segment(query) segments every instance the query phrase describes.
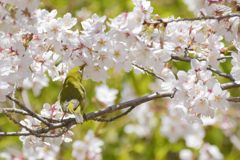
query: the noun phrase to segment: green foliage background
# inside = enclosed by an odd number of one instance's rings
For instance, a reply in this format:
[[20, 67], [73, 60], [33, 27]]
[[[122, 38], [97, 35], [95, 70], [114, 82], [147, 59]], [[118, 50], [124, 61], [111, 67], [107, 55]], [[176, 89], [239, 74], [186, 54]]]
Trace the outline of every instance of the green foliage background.
[[[159, 125], [153, 130], [152, 135], [148, 138], [140, 138], [134, 135], [128, 135], [124, 133], [124, 126], [130, 122], [130, 118], [126, 117], [110, 123], [87, 122], [80, 126], [75, 127], [73, 131], [75, 132], [74, 139], [82, 139], [87, 131], [89, 129], [93, 129], [98, 137], [104, 140], [105, 144], [103, 150], [103, 159], [106, 160], [162, 160], [166, 159], [171, 160], [177, 160], [179, 151], [186, 147], [183, 140], [178, 141], [178, 143], [174, 144], [169, 143], [167, 139], [160, 134], [160, 115], [165, 112], [164, 103], [159, 100], [153, 107], [158, 108], [155, 113], [159, 115], [157, 120]], [[132, 2], [129, 0], [42, 0], [41, 7], [50, 10], [57, 9], [59, 14], [57, 15], [61, 16], [67, 12], [71, 12], [73, 15], [82, 8], [86, 8], [92, 12], [101, 15], [106, 15], [109, 17], [113, 17], [122, 12], [129, 11], [133, 8]], [[128, 82], [133, 88], [136, 94], [140, 96], [149, 93], [149, 84], [154, 80], [150, 75], [138, 75], [133, 72], [125, 74], [116, 74], [110, 73], [112, 78], [107, 80], [107, 84], [111, 87], [121, 90], [124, 82]], [[207, 128], [207, 134], [205, 140], [218, 146], [224, 155], [226, 160], [237, 160], [240, 156], [240, 152], [232, 145], [228, 139], [217, 126]], [[173, 16], [190, 17], [194, 16], [187, 10], [187, 6], [180, 0], [151, 0], [152, 4], [154, 8], [154, 12], [163, 17]], [[36, 111], [40, 111], [44, 102], [54, 103], [56, 101], [62, 84], [59, 82], [51, 82], [48, 88], [44, 88], [40, 96], [34, 98], [32, 91], [29, 91], [30, 100], [32, 105]], [[95, 86], [100, 84], [92, 81], [83, 81], [86, 88], [88, 101], [88, 111], [92, 111], [98, 109], [98, 104], [95, 99]], [[0, 137], [0, 150], [5, 150], [6, 148], [13, 147], [21, 149], [21, 143], [17, 137]], [[5, 131], [10, 131], [19, 129], [1, 114], [0, 121], [0, 130]], [[71, 159], [72, 144], [63, 144], [58, 159]], [[175, 67], [185, 69], [189, 66], [185, 64], [180, 65]], [[121, 98], [119, 94], [118, 102]]]

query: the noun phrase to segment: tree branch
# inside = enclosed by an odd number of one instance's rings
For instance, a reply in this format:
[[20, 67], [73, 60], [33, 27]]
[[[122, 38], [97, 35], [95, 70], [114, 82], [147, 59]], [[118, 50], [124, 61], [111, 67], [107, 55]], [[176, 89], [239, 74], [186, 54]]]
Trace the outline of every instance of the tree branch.
[[[234, 81], [234, 78], [231, 76], [233, 75], [227, 74], [216, 69], [210, 66], [209, 67], [208, 65], [207, 70], [209, 70], [216, 74], [220, 76], [228, 79], [232, 81]], [[171, 55], [172, 59], [186, 62], [191, 62], [191, 59], [193, 58], [187, 57], [181, 57], [173, 55], [172, 56]]]
[[106, 114], [110, 113], [127, 108], [131, 106], [137, 106], [141, 104], [155, 99], [167, 97], [172, 97], [170, 96], [174, 93], [170, 92], [163, 93], [156, 92], [142, 97], [137, 98], [133, 100], [131, 100], [114, 105], [110, 106], [106, 108], [95, 112], [91, 112], [87, 114], [86, 115], [86, 120], [94, 120], [94, 118], [105, 115]]
[[3, 112], [12, 122], [21, 127], [25, 129], [30, 133], [34, 135], [35, 135], [34, 130], [33, 130], [30, 128], [29, 128], [26, 126], [22, 124], [21, 123], [21, 122], [13, 118], [11, 114], [10, 116], [10, 114], [3, 111]]
[[219, 21], [224, 19], [228, 19], [231, 18], [236, 17], [240, 18], [240, 15], [238, 14], [229, 14], [231, 15], [217, 16], [206, 16], [202, 17], [190, 18], [185, 18], [173, 19], [166, 21], [161, 18], [157, 19], [159, 20], [148, 22], [147, 21], [144, 23], [149, 24], [151, 24], [156, 25], [161, 23], [166, 24], [177, 22], [189, 22], [196, 21], [211, 20], [215, 20]]
[[0, 137], [3, 136], [26, 136], [33, 135], [29, 132], [0, 132]]
[[225, 83], [221, 85], [222, 89], [224, 89], [224, 90], [233, 88], [240, 87], [240, 84], [235, 82], [228, 82], [230, 83]]
[[20, 109], [14, 108], [1, 108], [2, 111], [5, 112], [15, 113], [23, 115], [30, 115], [25, 111]]
[[231, 97], [227, 99], [229, 100], [227, 101], [232, 102], [236, 102], [234, 103], [239, 102], [240, 102], [240, 97]]
[[[161, 93], [157, 92], [144, 96], [131, 100], [114, 105], [112, 105], [103, 109], [93, 112], [87, 113], [84, 117], [84, 122], [89, 120], [106, 122], [110, 122], [119, 118], [129, 113], [134, 108], [140, 105], [141, 104], [160, 98], [164, 98], [166, 97], [173, 98], [176, 91], [172, 91], [174, 92], [165, 92]], [[49, 122], [53, 120], [49, 119], [44, 119], [44, 117], [40, 117], [40, 115], [37, 116], [43, 119], [49, 123], [52, 123], [51, 126], [45, 127], [40, 128], [36, 130], [32, 130], [27, 132], [0, 132], [0, 136], [26, 136], [33, 135], [37, 137], [55, 137], [60, 136], [67, 132], [70, 127], [77, 124], [75, 118], [70, 118], [62, 120], [64, 121], [58, 120], [54, 120], [54, 122]], [[128, 108], [127, 111], [124, 112], [112, 118], [107, 119], [101, 118], [101, 117], [119, 110], [125, 109]], [[6, 113], [7, 112], [12, 112], [31, 116], [33, 115], [28, 113], [28, 112], [16, 109], [15, 110], [11, 108], [11, 111], [9, 108], [5, 108]], [[224, 90], [235, 86], [236, 88], [236, 84], [232, 83], [221, 84]], [[227, 99], [230, 102], [240, 102], [240, 97], [232, 97]], [[56, 129], [62, 129], [55, 134], [53, 134], [50, 132]], [[17, 105], [18, 105], [17, 100], [15, 100]], [[33, 117], [35, 118], [36, 112]]]
[[18, 106], [24, 110], [29, 113], [30, 116], [34, 117], [43, 123], [48, 126], [51, 126], [51, 123], [50, 123], [46, 120], [41, 117], [37, 114], [29, 109], [24, 105], [21, 103], [16, 99], [11, 97], [12, 96], [7, 95], [6, 97], [10, 100], [15, 102]]
[[114, 117], [108, 119], [102, 118], [97, 118], [93, 119], [96, 121], [103, 122], [111, 122], [122, 117], [126, 115], [130, 112], [136, 107], [134, 106], [130, 107], [129, 109], [126, 109], [128, 110]]
[[132, 65], [145, 72], [153, 76], [154, 77], [156, 77], [157, 79], [161, 79], [159, 80], [165, 81], [163, 78], [157, 75], [153, 72], [143, 67], [133, 63]]

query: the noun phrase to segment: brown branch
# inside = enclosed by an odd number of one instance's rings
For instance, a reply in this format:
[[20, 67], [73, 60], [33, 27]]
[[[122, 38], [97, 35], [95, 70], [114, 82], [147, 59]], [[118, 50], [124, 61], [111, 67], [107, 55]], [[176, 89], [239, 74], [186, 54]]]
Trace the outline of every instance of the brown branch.
[[239, 18], [240, 16], [239, 14], [230, 14], [232, 15], [218, 16], [208, 16], [202, 17], [190, 18], [174, 19], [166, 22], [169, 23], [175, 22], [190, 21], [195, 21], [210, 20], [216, 20], [220, 21], [221, 20], [230, 18], [237, 17]]
[[[127, 114], [134, 108], [138, 106], [143, 103], [160, 98], [164, 98], [166, 97], [173, 98], [173, 97], [176, 92], [176, 89], [175, 91], [162, 93], [157, 92], [141, 97], [131, 100], [114, 105], [112, 105], [101, 110], [93, 112], [87, 113], [84, 117], [84, 122], [89, 120], [98, 121], [109, 122], [117, 119]], [[57, 122], [57, 120], [50, 126], [46, 128], [41, 128], [37, 130], [31, 130], [28, 132], [0, 132], [0, 136], [26, 136], [33, 135], [37, 137], [57, 137], [62, 135], [67, 132], [70, 127], [77, 124], [75, 118], [67, 118], [69, 119], [65, 119], [62, 121], [59, 120], [59, 123], [55, 123]], [[120, 110], [124, 109], [128, 107], [127, 111], [123, 112], [123, 113], [112, 118], [108, 119], [98, 118], [106, 115]], [[240, 97], [232, 97], [227, 99], [230, 102], [240, 102]], [[53, 134], [50, 132], [56, 129], [62, 129], [61, 131], [56, 134]], [[223, 84], [223, 88], [223, 89], [227, 89], [227, 87], [224, 87], [230, 85], [230, 83], [228, 84]], [[66, 128], [64, 129], [61, 128]]]
[[187, 62], [191, 62], [191, 59], [193, 58], [187, 57], [183, 57], [172, 55], [171, 54], [171, 59], [182, 61]]
[[216, 69], [212, 67], [208, 66], [207, 69], [220, 76], [228, 79], [232, 81], [234, 81], [234, 79], [231, 74], [227, 74]]
[[[141, 97], [131, 100], [114, 105], [112, 105], [103, 109], [98, 111], [92, 112], [85, 114], [84, 119], [84, 121], [93, 120], [97, 118], [116, 111], [131, 107], [132, 106], [137, 106], [141, 104], [155, 99], [167, 97], [171, 97], [175, 92], [171, 92], [161, 93], [156, 92], [154, 93]], [[67, 118], [69, 119], [65, 119], [62, 121], [58, 121], [60, 122], [56, 124], [52, 124], [52, 126], [46, 129], [42, 129], [41, 131], [38, 132], [45, 132], [45, 133], [49, 131], [49, 129], [53, 129], [60, 128], [66, 126], [71, 126], [77, 124], [75, 118]]]
[[[136, 107], [139, 105], [155, 99], [167, 97], [171, 97], [175, 92], [170, 92], [162, 93], [157, 92], [141, 97], [131, 100], [114, 105], [109, 106], [103, 109], [98, 111], [92, 112], [85, 114], [84, 119], [84, 121], [93, 120], [97, 118], [116, 111], [131, 107], [131, 106], [135, 106]], [[62, 122], [66, 124], [61, 124], [57, 126], [57, 125], [54, 127], [61, 127], [65, 125], [74, 125], [78, 123], [75, 120], [75, 118], [69, 118], [62, 121]]]
[[225, 83], [221, 85], [222, 89], [226, 90], [227, 89], [235, 88], [240, 87], [240, 84], [235, 82], [227, 82], [229, 83]]
[[167, 97], [172, 97], [170, 96], [174, 93], [171, 92], [161, 93], [156, 92], [142, 97], [141, 97], [131, 100], [114, 105], [112, 105], [104, 109], [86, 114], [86, 120], [93, 120], [97, 117], [105, 115], [113, 112], [127, 108], [129, 108], [131, 106], [137, 106], [141, 104], [155, 99]]
[[26, 115], [30, 115], [25, 111], [20, 109], [14, 108], [3, 108], [0, 110], [3, 110], [3, 112], [18, 113], [16, 114]]
[[[58, 124], [56, 125], [54, 124], [49, 127], [45, 128], [33, 129], [28, 127], [24, 125], [19, 121], [15, 119], [5, 110], [3, 110], [4, 115], [5, 115], [14, 123], [27, 130], [29, 132], [10, 132], [10, 134], [8, 135], [9, 132], [0, 132], [0, 137], [1, 135], [3, 136], [7, 134], [7, 136], [25, 136], [33, 135], [37, 137], [58, 137], [62, 135], [67, 132], [70, 127], [71, 126], [64, 123], [60, 125]], [[50, 133], [52, 130], [60, 128], [61, 130], [61, 132], [54, 134]], [[63, 129], [61, 128], [64, 127]], [[11, 111], [13, 111], [12, 109]], [[49, 133], [51, 134], [48, 134]]]
[[[131, 100], [114, 105], [112, 105], [104, 109], [86, 114], [85, 117], [84, 121], [93, 120], [103, 120], [99, 118], [97, 118], [107, 114], [112, 113], [116, 111], [128, 108], [128, 110], [122, 114], [118, 115], [112, 119], [117, 119], [125, 115], [130, 112], [133, 108], [141, 104], [158, 98], [171, 97], [174, 92], [172, 93], [160, 93], [156, 92], [151, 94], [141, 97]], [[28, 132], [0, 132], [0, 136], [26, 136], [33, 135], [37, 137], [53, 137], [60, 136], [65, 133], [69, 128], [77, 123], [75, 119], [76, 118], [70, 118], [59, 122], [60, 123], [50, 124], [52, 125], [44, 129], [44, 127], [37, 130], [32, 130], [28, 128], [27, 127]], [[53, 130], [57, 129], [61, 129], [63, 127], [67, 129], [67, 130], [61, 130], [63, 131], [56, 134], [49, 133]], [[23, 126], [24, 129], [27, 126]], [[34, 116], [33, 116], [33, 117], [37, 118]]]
[[114, 117], [108, 119], [102, 118], [97, 118], [93, 119], [93, 120], [101, 122], [111, 122], [122, 117], [126, 115], [130, 112], [136, 107], [134, 106], [130, 107], [129, 109], [126, 109], [128, 110]]
[[12, 96], [7, 95], [6, 97], [10, 100], [15, 102], [19, 107], [29, 113], [30, 116], [34, 117], [43, 123], [48, 126], [51, 126], [51, 123], [50, 123], [46, 120], [41, 117], [37, 114], [26, 107], [25, 105], [21, 103], [16, 99], [11, 97]]
[[0, 132], [0, 137], [3, 136], [28, 136], [33, 135], [29, 132]]
[[[14, 88], [12, 93], [12, 97], [15, 98], [16, 91], [17, 87], [16, 83], [14, 86]], [[16, 108], [16, 104], [13, 100], [12, 102], [12, 107], [15, 108]]]
[[29, 128], [26, 126], [22, 124], [21, 125], [21, 121], [19, 121], [13, 118], [12, 115], [11, 115], [3, 110], [4, 115], [8, 117], [9, 119], [10, 120], [15, 124], [25, 129], [30, 133], [34, 135], [36, 134], [34, 133], [35, 131], [30, 128]]
[[59, 137], [66, 133], [69, 129], [70, 128], [63, 127], [65, 128], [61, 129], [62, 130], [55, 134], [50, 133], [52, 134], [41, 134], [36, 137], [43, 137], [50, 138], [54, 138]]
[[[172, 93], [173, 92], [160, 93], [157, 92], [141, 97], [131, 100], [114, 105], [112, 105], [108, 107], [98, 111], [87, 113], [84, 117], [84, 121], [93, 120], [97, 118], [116, 111], [131, 107], [132, 106], [137, 106], [141, 104], [155, 99], [167, 97], [171, 97], [174, 92]], [[49, 131], [50, 130], [68, 126], [69, 128], [73, 125], [77, 124], [75, 118], [67, 118], [69, 119], [65, 119], [56, 124], [52, 124], [52, 126], [51, 127], [40, 130], [39, 129], [39, 133], [45, 133]]]
[[153, 75], [152, 76], [157, 78], [158, 79], [163, 80], [161, 81], [165, 81], [163, 78], [157, 75], [153, 72], [143, 67], [133, 63], [132, 65], [145, 72], [149, 74], [149, 75]]
[[51, 135], [47, 134], [35, 134], [34, 132], [34, 134], [30, 132], [0, 132], [0, 137], [3, 136], [29, 136], [33, 135], [37, 137], [41, 137], [52, 138], [59, 137], [66, 133], [68, 130], [69, 129], [64, 128], [63, 130], [56, 134], [49, 134]]
[[232, 59], [232, 56], [224, 56], [216, 59], [219, 61], [228, 59]]
[[232, 97], [228, 98], [228, 101], [231, 102], [240, 102], [240, 97]]
[[240, 18], [240, 15], [238, 14], [229, 14], [231, 15], [217, 16], [206, 16], [202, 17], [190, 18], [185, 18], [173, 19], [166, 21], [162, 19], [161, 18], [155, 21], [149, 22], [144, 22], [147, 24], [151, 24], [156, 25], [161, 23], [166, 24], [177, 22], [189, 22], [196, 21], [211, 20], [215, 20], [219, 21], [225, 19], [236, 17]]
[[[4, 112], [14, 113], [27, 116], [31, 116], [29, 113], [23, 110], [15, 108], [4, 108], [0, 109], [1, 110]], [[58, 123], [61, 122], [57, 119], [55, 119], [44, 117], [40, 115], [37, 115], [40, 117], [46, 120], [50, 123]]]
[[[234, 77], [233, 79], [232, 75], [228, 74], [225, 73], [220, 71], [221, 70], [218, 70], [210, 66], [209, 67], [208, 65], [207, 70], [209, 70], [216, 74], [220, 76], [228, 79], [232, 81], [234, 81]], [[186, 62], [191, 62], [191, 59], [193, 58], [187, 57], [181, 57], [173, 55], [171, 57], [172, 59]]]

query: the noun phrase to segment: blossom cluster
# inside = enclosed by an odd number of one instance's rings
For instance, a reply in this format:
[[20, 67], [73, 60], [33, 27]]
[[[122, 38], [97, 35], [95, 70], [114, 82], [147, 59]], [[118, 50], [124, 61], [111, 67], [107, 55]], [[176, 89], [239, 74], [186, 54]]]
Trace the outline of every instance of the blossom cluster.
[[162, 117], [162, 121], [161, 134], [168, 138], [171, 143], [177, 142], [179, 139], [184, 138], [184, 139], [186, 142], [186, 146], [199, 149], [202, 144], [203, 144], [203, 139], [205, 135], [205, 132], [202, 126], [198, 123], [190, 124], [186, 118], [186, 114], [179, 108], [175, 109], [170, 109], [168, 115]]
[[[162, 19], [164, 23], [154, 24], [156, 17], [152, 14], [153, 10], [149, 1], [143, 0], [133, 0], [135, 7], [132, 12], [123, 13], [107, 22], [107, 16], [100, 17], [95, 14], [92, 17], [81, 22], [83, 30], [80, 31], [71, 29], [77, 24], [77, 19], [72, 17], [70, 13], [65, 14], [62, 18], [58, 18], [56, 9], [50, 12], [43, 10], [37, 9], [38, 1], [36, 0], [23, 6], [17, 1], [3, 1], [1, 4], [1, 14], [2, 19], [1, 38], [3, 42], [0, 47], [1, 49], [1, 61], [5, 64], [1, 68], [0, 73], [1, 77], [0, 94], [0, 100], [4, 101], [6, 95], [12, 92], [15, 86], [22, 87], [27, 89], [34, 88], [36, 95], [40, 93], [41, 88], [48, 85], [48, 81], [47, 74], [54, 80], [64, 80], [67, 72], [74, 67], [86, 63], [84, 74], [85, 78], [90, 78], [96, 81], [105, 81], [107, 77], [107, 72], [111, 67], [118, 71], [122, 70], [129, 71], [132, 69], [132, 64], [136, 64], [152, 70], [156, 75], [160, 75], [165, 68], [167, 62], [171, 60], [171, 56], [177, 56], [190, 55], [196, 58], [207, 60], [208, 65], [218, 68], [220, 62], [218, 59], [223, 56], [222, 51], [224, 48], [223, 38], [229, 41], [236, 39], [237, 25], [240, 21], [236, 16], [222, 21], [208, 20], [201, 22], [178, 22], [166, 23], [172, 19]], [[228, 14], [232, 9], [222, 4], [206, 2], [204, 15], [214, 15], [221, 7], [221, 12], [216, 15], [221, 16]], [[14, 11], [15, 15], [10, 14], [9, 4]], [[10, 25], [12, 28], [6, 27]]]
[[[198, 159], [201, 160], [207, 160], [205, 159], [212, 160], [222, 160], [224, 159], [222, 154], [217, 147], [217, 146], [209, 144], [210, 143], [207, 143], [205, 144], [201, 147]], [[192, 151], [188, 149], [183, 149], [182, 151], [181, 149], [180, 155], [180, 159], [183, 160], [193, 160], [194, 158]]]
[[199, 117], [208, 116], [213, 118], [216, 110], [218, 109], [223, 111], [227, 109], [229, 105], [227, 98], [230, 96], [228, 92], [222, 89], [219, 82], [211, 76], [212, 72], [207, 70], [207, 65], [208, 65], [206, 61], [199, 62], [196, 60], [192, 60], [191, 65], [192, 69], [187, 72], [181, 71], [177, 72], [178, 81], [177, 79], [176, 87], [178, 91], [174, 97], [173, 102], [174, 105], [177, 106], [183, 105], [186, 109], [189, 115], [193, 115]]
[[[150, 1], [144, 0], [133, 0], [134, 10], [119, 15], [109, 20], [105, 15], [101, 17], [95, 14], [81, 22], [82, 29], [78, 30], [77, 18], [72, 17], [71, 13], [67, 13], [62, 17], [58, 17], [56, 10], [48, 11], [44, 9], [39, 9], [40, 0], [0, 0], [0, 102], [6, 102], [6, 96], [14, 92], [15, 88], [32, 89], [35, 95], [39, 95], [42, 88], [48, 85], [50, 79], [54, 81], [64, 81], [69, 70], [86, 63], [84, 70], [84, 78], [104, 82], [108, 77], [108, 72], [111, 68], [118, 72], [123, 71], [128, 72], [138, 66], [150, 71], [155, 75], [163, 78], [152, 85], [154, 91], [166, 91], [175, 93], [169, 104], [169, 115], [162, 118], [163, 126], [161, 130], [162, 134], [168, 137], [171, 142], [177, 141], [180, 137], [186, 139], [187, 145], [193, 147], [190, 140], [198, 138], [197, 148], [201, 145], [204, 134], [201, 124], [204, 117], [215, 117], [216, 112], [225, 110], [229, 107], [228, 99], [230, 95], [228, 91], [224, 90], [212, 70], [222, 72], [220, 65], [225, 62], [226, 54], [230, 55], [232, 67], [230, 73], [237, 84], [240, 80], [240, 57], [239, 32], [240, 16], [231, 16], [220, 19], [215, 18], [233, 14], [240, 3], [238, 0], [199, 0], [193, 1], [185, 0], [193, 12], [199, 17], [213, 17], [205, 20], [180, 20], [180, 18], [160, 18], [159, 15], [154, 15]], [[33, 135], [20, 138], [23, 143], [24, 156], [29, 157], [42, 158], [46, 155], [54, 159], [63, 141], [70, 141], [68, 136], [72, 133], [68, 132], [60, 136], [53, 138], [40, 138]], [[148, 123], [153, 115], [147, 104], [140, 107], [132, 116], [139, 124], [135, 125], [129, 125], [124, 129], [128, 133], [136, 133], [143, 137], [149, 135], [154, 125]], [[97, 157], [91, 159], [100, 159], [102, 141], [98, 139], [91, 132], [86, 135], [86, 141], [94, 140], [93, 144], [78, 142], [74, 143], [73, 157]], [[101, 85], [97, 90], [96, 98], [105, 106], [114, 104], [118, 91]], [[52, 105], [45, 104], [40, 114], [45, 118], [59, 120], [64, 116], [59, 103]], [[27, 118], [20, 123], [24, 126], [22, 130], [24, 132], [30, 129], [39, 129], [42, 122], [34, 118]], [[176, 70], [171, 63], [176, 60], [190, 61], [192, 67], [188, 71]], [[232, 44], [235, 50], [229, 54], [225, 52]], [[80, 146], [85, 146], [83, 150], [78, 150]]]
[[[58, 154], [60, 150], [60, 145], [64, 142], [68, 143], [72, 141], [71, 135], [72, 137], [73, 133], [69, 130], [58, 136], [58, 134], [62, 132], [61, 129], [57, 128], [59, 129], [52, 130], [45, 135], [45, 137], [38, 137], [34, 135], [26, 136], [20, 136], [20, 140], [22, 141], [23, 145], [23, 155], [24, 157], [28, 157], [28, 159], [56, 159]], [[63, 116], [63, 112], [62, 112], [60, 104], [56, 104], [50, 105], [45, 103], [41, 112], [41, 115], [47, 118], [54, 120], [60, 120]], [[30, 129], [34, 131], [42, 128], [42, 122], [35, 118], [30, 117], [25, 119], [20, 122], [25, 128], [22, 129], [22, 132], [26, 132]]]
[[130, 119], [131, 119], [135, 122], [134, 123], [126, 125], [124, 129], [127, 134], [131, 134], [131, 133], [135, 134], [139, 137], [143, 137], [142, 138], [151, 136], [153, 128], [156, 126], [156, 122], [154, 118], [154, 113], [151, 109], [150, 106], [151, 108], [150, 104], [146, 103], [141, 105], [140, 105], [138, 109], [133, 110], [129, 115]]
[[102, 158], [101, 154], [102, 150], [102, 147], [104, 143], [103, 141], [95, 136], [92, 130], [89, 130], [85, 136], [83, 141], [78, 140], [73, 143], [73, 149], [72, 156], [77, 160], [89, 159], [90, 160], [101, 160]]

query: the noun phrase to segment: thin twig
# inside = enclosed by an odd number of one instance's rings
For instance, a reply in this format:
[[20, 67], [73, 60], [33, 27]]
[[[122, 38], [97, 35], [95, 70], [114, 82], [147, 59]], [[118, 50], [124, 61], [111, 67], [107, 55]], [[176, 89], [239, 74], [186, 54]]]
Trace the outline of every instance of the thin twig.
[[171, 56], [172, 59], [186, 62], [191, 62], [191, 59], [193, 58], [187, 57], [183, 57], [172, 55]]
[[97, 118], [93, 119], [93, 120], [101, 122], [111, 122], [122, 117], [126, 115], [130, 112], [136, 107], [134, 106], [131, 107], [124, 112], [114, 117], [108, 119], [102, 118]]
[[3, 112], [8, 112], [15, 113], [23, 115], [30, 115], [25, 111], [20, 109], [14, 108], [1, 108], [1, 110], [5, 111]]
[[228, 101], [231, 102], [240, 102], [240, 97], [232, 97], [228, 98]]
[[54, 138], [59, 137], [66, 133], [68, 130], [67, 128], [63, 128], [61, 131], [55, 134], [41, 134], [37, 136], [39, 137], [43, 137], [50, 138]]
[[37, 137], [53, 138], [59, 137], [66, 133], [66, 132], [69, 130], [65, 128], [63, 129], [62, 130], [62, 131], [56, 134], [49, 134], [51, 135], [47, 134], [37, 134], [37, 135], [30, 132], [22, 132], [24, 131], [20, 132], [0, 132], [0, 137], [3, 136], [29, 136], [33, 135]]
[[157, 75], [153, 72], [143, 67], [133, 63], [132, 65], [145, 72], [153, 76], [154, 77], [156, 77], [157, 79], [161, 79], [159, 80], [165, 81], [163, 78]]
[[228, 74], [220, 71], [212, 67], [208, 66], [207, 69], [220, 76], [228, 79], [232, 81], [234, 81], [234, 79], [231, 74]]
[[181, 18], [177, 19], [165, 20], [161, 19], [161, 18], [155, 21], [149, 22], [144, 22], [147, 24], [156, 24], [154, 25], [162, 23], [167, 24], [177, 22], [175, 23], [180, 22], [189, 22], [196, 21], [211, 20], [215, 20], [219, 21], [225, 19], [236, 17], [238, 17], [239, 19], [240, 15], [238, 14], [229, 14], [231, 15], [217, 16], [206, 16], [202, 17], [190, 18]]
[[[17, 90], [17, 85], [15, 83], [14, 88], [12, 94], [12, 96], [15, 100], [16, 88]], [[13, 100], [12, 102], [12, 107], [15, 108], [16, 108], [16, 104]]]
[[93, 120], [97, 117], [101, 116], [114, 112], [118, 110], [123, 110], [121, 109], [127, 108], [131, 106], [137, 106], [141, 104], [155, 99], [167, 97], [172, 97], [170, 96], [174, 93], [170, 92], [168, 92], [162, 93], [157, 92], [141, 97], [131, 100], [114, 105], [112, 105], [102, 110], [97, 111], [86, 114], [86, 120]]
[[34, 135], [36, 134], [34, 133], [35, 131], [30, 128], [29, 128], [21, 123], [21, 122], [13, 118], [12, 115], [8, 114], [8, 113], [3, 111], [4, 115], [6, 115], [11, 121], [17, 125], [18, 125], [23, 128], [25, 129]]
[[0, 132], [0, 137], [3, 136], [28, 136], [33, 134], [29, 132], [28, 132]]
[[51, 126], [51, 123], [50, 123], [46, 120], [41, 117], [37, 114], [29, 109], [24, 105], [21, 103], [16, 99], [11, 97], [12, 96], [7, 95], [6, 97], [10, 100], [15, 102], [18, 106], [24, 110], [29, 113], [30, 116], [34, 117], [43, 123], [48, 126]]
[[[209, 67], [208, 65], [207, 70], [209, 70], [216, 74], [220, 76], [228, 79], [232, 81], [234, 81], [234, 78], [229, 74], [225, 74], [227, 73], [221, 72], [221, 71], [214, 68], [210, 66]], [[172, 59], [186, 62], [191, 62], [191, 59], [193, 58], [187, 57], [181, 57], [173, 55], [172, 56], [171, 55]]]
[[176, 22], [189, 21], [195, 21], [210, 20], [217, 20], [219, 21], [225, 19], [234, 17], [238, 17], [239, 19], [240, 15], [238, 14], [230, 14], [232, 15], [218, 16], [208, 16], [202, 17], [190, 18], [174, 19], [173, 19], [169, 21], [166, 22], [169, 23]]
[[232, 56], [224, 56], [216, 59], [219, 61], [227, 59], [232, 59]]
[[229, 82], [227, 83], [221, 84], [222, 89], [226, 90], [227, 89], [235, 88], [240, 87], [240, 84], [235, 82]]

